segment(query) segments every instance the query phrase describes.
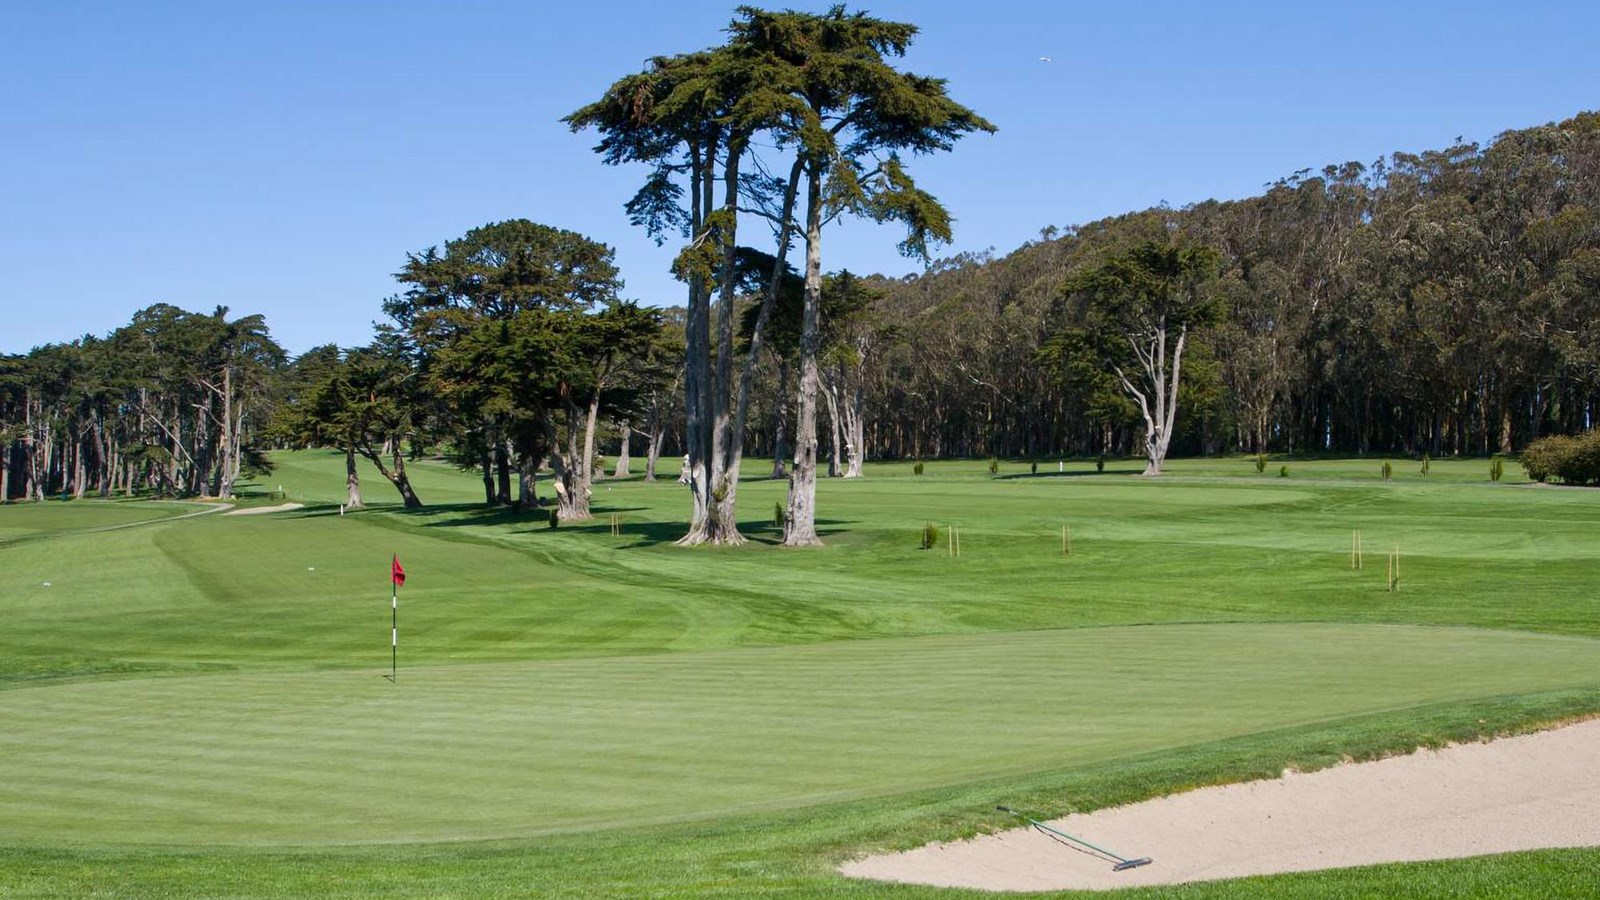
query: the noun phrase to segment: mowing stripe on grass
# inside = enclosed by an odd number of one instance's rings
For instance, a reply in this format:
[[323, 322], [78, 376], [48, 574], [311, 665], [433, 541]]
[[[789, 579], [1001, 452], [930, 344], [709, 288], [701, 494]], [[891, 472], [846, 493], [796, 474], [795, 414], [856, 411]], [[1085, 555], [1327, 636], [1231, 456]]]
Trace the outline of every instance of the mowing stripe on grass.
[[418, 668], [396, 689], [372, 672], [234, 674], [27, 688], [0, 695], [0, 840], [276, 844], [313, 844], [478, 839], [691, 819], [919, 789], [999, 776], [1058, 769], [1257, 731], [1427, 703], [1594, 683], [1600, 668], [1600, 640], [1406, 626], [1244, 624], [1117, 628], [863, 641], [662, 656]]

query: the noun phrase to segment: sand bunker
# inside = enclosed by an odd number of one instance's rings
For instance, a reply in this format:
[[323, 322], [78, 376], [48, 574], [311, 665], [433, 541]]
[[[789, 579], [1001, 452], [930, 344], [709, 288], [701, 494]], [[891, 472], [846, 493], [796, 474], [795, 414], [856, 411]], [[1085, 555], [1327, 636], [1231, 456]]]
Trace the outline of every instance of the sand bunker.
[[303, 508], [305, 504], [294, 502], [290, 502], [279, 505], [268, 507], [250, 507], [231, 510], [224, 514], [229, 516], [263, 514], [295, 510]]
[[929, 845], [912, 851], [857, 860], [840, 868], [847, 876], [929, 885], [1020, 891], [1130, 887], [1395, 862], [1462, 857], [1552, 847], [1600, 846], [1600, 719], [1549, 731], [1305, 773], [1288, 773], [1280, 779], [1207, 788], [1118, 808], [1052, 820], [1049, 825], [1129, 856], [1152, 856], [1154, 864], [1114, 874], [1108, 862], [1071, 849], [1033, 829], [1019, 829], [962, 842]]

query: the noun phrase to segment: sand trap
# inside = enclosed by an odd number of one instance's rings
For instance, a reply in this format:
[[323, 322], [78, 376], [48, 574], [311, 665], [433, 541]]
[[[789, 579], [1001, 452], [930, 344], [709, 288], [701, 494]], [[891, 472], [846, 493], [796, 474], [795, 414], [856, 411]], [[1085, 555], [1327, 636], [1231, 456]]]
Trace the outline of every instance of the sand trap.
[[279, 505], [268, 507], [251, 507], [232, 510], [224, 514], [229, 516], [263, 514], [295, 510], [303, 508], [305, 504], [294, 502], [290, 502]]
[[1129, 887], [1394, 862], [1463, 857], [1550, 847], [1600, 846], [1600, 719], [1554, 730], [1305, 773], [1288, 773], [1280, 779], [1207, 788], [1127, 806], [1053, 820], [1050, 825], [1126, 855], [1153, 857], [1154, 864], [1115, 874], [1108, 863], [1066, 847], [1030, 828], [853, 861], [840, 868], [848, 876], [929, 885], [1020, 891]]

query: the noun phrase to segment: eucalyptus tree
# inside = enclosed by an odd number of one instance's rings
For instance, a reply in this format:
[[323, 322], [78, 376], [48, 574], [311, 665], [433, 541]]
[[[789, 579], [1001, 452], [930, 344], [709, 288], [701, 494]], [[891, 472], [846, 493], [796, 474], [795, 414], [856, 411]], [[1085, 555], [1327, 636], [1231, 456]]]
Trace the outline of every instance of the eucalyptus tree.
[[820, 380], [818, 356], [821, 342], [822, 240], [824, 224], [847, 214], [906, 224], [908, 234], [899, 247], [907, 255], [926, 257], [929, 244], [950, 239], [950, 216], [932, 195], [917, 187], [899, 156], [949, 150], [957, 139], [973, 131], [993, 131], [991, 123], [948, 97], [944, 80], [900, 72], [886, 58], [902, 56], [918, 31], [915, 25], [878, 19], [837, 6], [821, 14], [741, 8], [730, 28], [729, 48], [741, 57], [763, 59], [764, 89], [789, 98], [771, 132], [779, 144], [793, 149], [806, 192], [802, 230], [806, 251], [805, 284], [800, 345], [796, 466], [791, 476], [783, 545], [815, 546], [816, 406]]
[[1063, 290], [1071, 323], [1062, 337], [1093, 356], [1115, 376], [1118, 384], [1137, 404], [1145, 425], [1146, 476], [1159, 475], [1174, 433], [1180, 396], [1183, 356], [1191, 333], [1216, 320], [1219, 306], [1209, 288], [1219, 266], [1219, 255], [1213, 248], [1166, 245], [1148, 242], [1075, 271], [1065, 282]]

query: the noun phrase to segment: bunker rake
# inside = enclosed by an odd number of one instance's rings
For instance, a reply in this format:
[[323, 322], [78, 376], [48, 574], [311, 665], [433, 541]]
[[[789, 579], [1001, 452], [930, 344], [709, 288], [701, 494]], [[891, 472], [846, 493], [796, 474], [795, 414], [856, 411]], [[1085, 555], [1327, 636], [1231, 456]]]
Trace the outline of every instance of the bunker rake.
[[996, 809], [1020, 818], [1034, 828], [1054, 838], [1065, 840], [1106, 858], [1114, 863], [1113, 871], [1123, 871], [1151, 864], [1153, 860], [1147, 857], [1130, 859], [1093, 844], [1083, 839], [1054, 828], [1004, 805], [999, 805]]

